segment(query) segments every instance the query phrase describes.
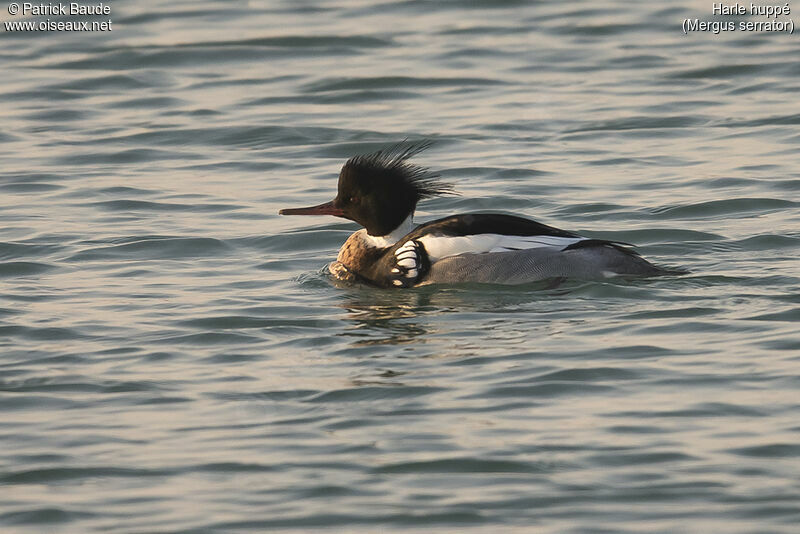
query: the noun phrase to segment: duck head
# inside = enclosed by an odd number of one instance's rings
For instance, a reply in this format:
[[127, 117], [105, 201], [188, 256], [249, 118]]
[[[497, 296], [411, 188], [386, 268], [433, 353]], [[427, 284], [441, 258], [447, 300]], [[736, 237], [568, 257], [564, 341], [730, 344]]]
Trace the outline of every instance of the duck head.
[[439, 176], [422, 167], [409, 163], [409, 159], [432, 145], [428, 140], [415, 143], [402, 143], [387, 149], [350, 158], [340, 170], [337, 195], [332, 201], [312, 207], [279, 210], [281, 215], [331, 215], [348, 219], [358, 223], [372, 236], [386, 236], [400, 226], [414, 211], [418, 202], [423, 199], [453, 192], [452, 185], [439, 181]]

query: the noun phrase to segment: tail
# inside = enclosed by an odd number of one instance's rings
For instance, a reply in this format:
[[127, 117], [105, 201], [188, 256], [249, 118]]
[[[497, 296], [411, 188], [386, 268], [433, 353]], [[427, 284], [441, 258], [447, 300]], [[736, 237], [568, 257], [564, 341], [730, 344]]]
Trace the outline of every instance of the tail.
[[583, 249], [600, 248], [607, 250], [611, 249], [624, 255], [618, 256], [616, 260], [609, 258], [609, 267], [616, 273], [620, 275], [651, 276], [687, 275], [690, 271], [681, 267], [671, 268], [658, 266], [645, 259], [627, 243], [616, 242], [598, 239], [586, 239], [571, 244], [563, 249], [563, 251]]

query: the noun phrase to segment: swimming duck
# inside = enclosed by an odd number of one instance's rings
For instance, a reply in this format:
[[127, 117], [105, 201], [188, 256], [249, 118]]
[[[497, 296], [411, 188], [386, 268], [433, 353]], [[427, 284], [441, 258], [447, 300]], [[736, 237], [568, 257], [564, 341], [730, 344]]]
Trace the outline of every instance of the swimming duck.
[[626, 243], [585, 237], [522, 217], [496, 213], [472, 213], [453, 215], [418, 225], [411, 220], [419, 200], [452, 193], [454, 188], [426, 168], [410, 163], [409, 159], [430, 146], [430, 141], [413, 143], [402, 143], [391, 148], [350, 158], [343, 166], [339, 175], [337, 195], [332, 201], [312, 207], [279, 210], [281, 215], [331, 215], [352, 220], [363, 227], [348, 238], [329, 267], [331, 274], [339, 280], [358, 281], [385, 288], [405, 288], [436, 283], [465, 283], [520, 284], [549, 279], [606, 279], [619, 276], [654, 276], [671, 272], [646, 261]]

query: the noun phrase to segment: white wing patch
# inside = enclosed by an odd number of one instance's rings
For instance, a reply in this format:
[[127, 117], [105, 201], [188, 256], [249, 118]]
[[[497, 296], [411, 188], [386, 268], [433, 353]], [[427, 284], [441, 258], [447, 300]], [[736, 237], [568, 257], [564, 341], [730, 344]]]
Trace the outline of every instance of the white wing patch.
[[582, 237], [562, 237], [542, 235], [532, 236], [513, 236], [498, 234], [476, 234], [465, 236], [425, 236], [418, 239], [424, 246], [432, 263], [446, 257], [464, 254], [474, 254], [511, 251], [547, 247], [562, 249], [577, 242], [587, 239]]

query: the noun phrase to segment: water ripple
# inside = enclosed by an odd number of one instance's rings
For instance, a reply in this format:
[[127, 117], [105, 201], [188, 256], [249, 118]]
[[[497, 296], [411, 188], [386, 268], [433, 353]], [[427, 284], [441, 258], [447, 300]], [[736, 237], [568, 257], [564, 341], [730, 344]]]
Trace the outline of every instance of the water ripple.
[[210, 238], [151, 236], [153, 237], [132, 237], [124, 238], [125, 243], [105, 246], [87, 248], [69, 257], [66, 261], [95, 261], [99, 260], [130, 257], [140, 259], [169, 259], [190, 258], [206, 256], [216, 256], [227, 253], [231, 248], [221, 240]]

